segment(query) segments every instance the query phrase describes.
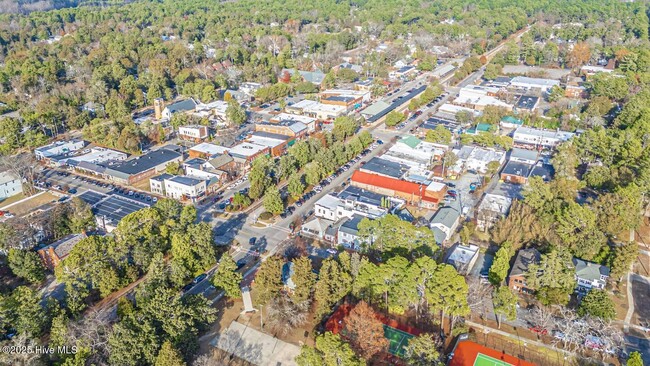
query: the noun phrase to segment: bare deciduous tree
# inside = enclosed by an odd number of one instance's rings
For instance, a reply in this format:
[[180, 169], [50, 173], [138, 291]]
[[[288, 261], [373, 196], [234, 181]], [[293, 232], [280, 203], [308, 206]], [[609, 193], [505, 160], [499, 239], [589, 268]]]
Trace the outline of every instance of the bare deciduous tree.
[[91, 349], [91, 354], [86, 362], [89, 364], [106, 364], [109, 356], [108, 345], [108, 339], [111, 332], [111, 324], [101, 312], [93, 311], [86, 314], [83, 318], [68, 325], [66, 336], [68, 345], [74, 345], [88, 347]]
[[488, 283], [482, 283], [480, 279], [474, 276], [471, 276], [468, 281], [468, 289], [469, 295], [467, 300], [470, 311], [470, 318], [472, 318], [474, 314], [478, 314], [482, 318], [486, 311], [490, 306], [492, 299], [492, 286]]
[[275, 333], [281, 335], [286, 335], [292, 330], [298, 327], [306, 322], [309, 302], [305, 302], [296, 304], [287, 295], [282, 295], [271, 300], [267, 307], [267, 326]]

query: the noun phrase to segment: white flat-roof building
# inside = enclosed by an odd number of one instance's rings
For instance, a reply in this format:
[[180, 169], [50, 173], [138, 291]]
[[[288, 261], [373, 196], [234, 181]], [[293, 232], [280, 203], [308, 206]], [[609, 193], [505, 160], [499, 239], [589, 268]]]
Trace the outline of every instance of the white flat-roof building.
[[369, 102], [371, 95], [370, 91], [359, 90], [347, 89], [328, 89], [320, 93], [321, 97], [335, 96], [342, 96], [346, 97], [360, 98], [364, 102]]
[[560, 84], [559, 80], [539, 78], [534, 78], [522, 76], [517, 76], [512, 79], [510, 85], [515, 87], [527, 89], [540, 89], [544, 92], [549, 92], [553, 86], [559, 86]]
[[290, 106], [286, 107], [286, 110], [290, 112], [315, 118], [322, 120], [332, 120], [345, 114], [347, 110], [345, 106], [324, 104], [319, 102], [310, 100], [304, 100]]
[[478, 246], [471, 244], [467, 246], [460, 244], [455, 244], [449, 251], [446, 258], [445, 263], [452, 265], [459, 273], [464, 275], [470, 272], [478, 258], [479, 248]]
[[164, 192], [166, 196], [174, 199], [195, 201], [205, 195], [207, 186], [206, 181], [204, 180], [187, 176], [172, 176], [164, 180]]
[[309, 117], [311, 116], [293, 114], [285, 113], [281, 113], [274, 116], [270, 119], [271, 122], [275, 122], [277, 123], [291, 121], [300, 122], [307, 126], [308, 133], [312, 133], [312, 132], [316, 131], [317, 125], [317, 118]]
[[448, 114], [455, 115], [459, 112], [464, 111], [468, 112], [477, 117], [480, 113], [480, 111], [470, 108], [456, 105], [448, 103], [443, 103], [438, 109], [439, 112], [447, 113]]
[[194, 158], [195, 157], [203, 157], [207, 158], [219, 154], [223, 154], [229, 151], [229, 148], [228, 148], [210, 143], [205, 142], [194, 146], [189, 149], [189, 156]]
[[90, 152], [81, 155], [73, 156], [61, 162], [63, 163], [74, 166], [81, 162], [86, 162], [96, 164], [112, 161], [122, 161], [127, 159], [128, 155], [122, 152], [105, 148], [98, 147], [90, 148]]
[[570, 140], [574, 135], [574, 133], [562, 131], [553, 131], [536, 129], [522, 126], [518, 128], [514, 131], [513, 138], [514, 143], [517, 144], [540, 146], [547, 148], [552, 148], [563, 142]]
[[72, 139], [74, 140], [62, 141], [57, 141], [52, 143], [35, 149], [34, 152], [35, 155], [38, 160], [44, 159], [52, 157], [59, 155], [68, 154], [83, 148], [86, 144], [85, 140], [80, 140]]
[[207, 126], [197, 125], [189, 125], [185, 126], [180, 126], [178, 129], [178, 136], [184, 139], [188, 139], [198, 141], [206, 139], [209, 135], [209, 131]]

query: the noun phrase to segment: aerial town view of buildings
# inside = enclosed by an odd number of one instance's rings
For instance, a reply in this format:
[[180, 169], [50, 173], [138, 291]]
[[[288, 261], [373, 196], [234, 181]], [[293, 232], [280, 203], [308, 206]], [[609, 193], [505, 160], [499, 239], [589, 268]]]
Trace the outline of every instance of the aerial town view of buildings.
[[263, 2], [129, 1], [101, 2], [9, 1], [0, 13], [0, 352], [1, 365], [453, 365], [650, 365], [650, 162], [648, 12], [646, 3], [554, 0], [539, 4], [413, 2]]

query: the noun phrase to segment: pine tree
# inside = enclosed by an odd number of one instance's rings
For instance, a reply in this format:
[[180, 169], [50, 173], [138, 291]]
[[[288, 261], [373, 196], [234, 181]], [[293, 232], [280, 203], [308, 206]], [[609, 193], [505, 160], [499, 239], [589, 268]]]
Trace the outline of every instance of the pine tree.
[[254, 286], [256, 293], [256, 302], [263, 305], [267, 304], [270, 299], [278, 295], [283, 286], [282, 279], [282, 268], [284, 261], [280, 256], [271, 256], [261, 264], [256, 276]]
[[505, 315], [507, 320], [514, 320], [516, 317], [516, 311], [517, 297], [511, 290], [508, 286], [499, 286], [495, 292], [493, 296], [494, 310], [497, 315], [498, 324], [498, 328], [500, 329], [501, 323], [501, 316]]
[[510, 242], [505, 242], [497, 252], [494, 258], [492, 265], [489, 270], [488, 276], [489, 282], [496, 286], [501, 284], [505, 279], [507, 275], [508, 271], [510, 267], [509, 263], [511, 258], [513, 254], [512, 251]]
[[237, 271], [237, 265], [228, 252], [225, 252], [222, 256], [219, 262], [219, 266], [213, 277], [211, 279], [211, 283], [217, 288], [221, 289], [225, 292], [226, 296], [233, 299], [241, 297], [241, 291], [240, 286], [242, 279], [242, 274]]
[[181, 366], [186, 365], [181, 355], [173, 346], [170, 341], [165, 341], [159, 351], [155, 361], [155, 366]]
[[296, 287], [292, 295], [292, 300], [297, 303], [301, 303], [309, 300], [312, 291], [316, 282], [316, 274], [312, 272], [312, 264], [310, 259], [306, 257], [300, 257], [293, 260], [293, 273], [292, 280]]

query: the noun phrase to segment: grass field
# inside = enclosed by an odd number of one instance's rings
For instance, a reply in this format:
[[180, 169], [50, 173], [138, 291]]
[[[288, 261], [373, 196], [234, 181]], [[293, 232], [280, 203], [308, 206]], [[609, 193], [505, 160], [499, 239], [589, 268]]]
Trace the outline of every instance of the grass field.
[[409, 340], [415, 336], [412, 335], [395, 328], [391, 327], [387, 325], [384, 325], [384, 336], [390, 341], [389, 348], [389, 352], [394, 355], [400, 357], [404, 357], [404, 352]]
[[483, 354], [479, 353], [476, 357], [474, 364], [474, 366], [510, 366], [511, 364], [488, 356]]

